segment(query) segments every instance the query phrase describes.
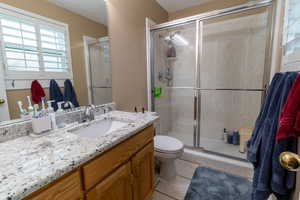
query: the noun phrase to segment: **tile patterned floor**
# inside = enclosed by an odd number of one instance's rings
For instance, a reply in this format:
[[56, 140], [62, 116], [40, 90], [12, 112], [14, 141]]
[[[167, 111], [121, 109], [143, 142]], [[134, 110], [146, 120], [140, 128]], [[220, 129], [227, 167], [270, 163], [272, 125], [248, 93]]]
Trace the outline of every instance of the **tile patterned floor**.
[[195, 170], [198, 166], [197, 164], [192, 163], [181, 160], [177, 160], [176, 162], [177, 174], [176, 178], [173, 180], [168, 182], [160, 179], [158, 178], [156, 181], [156, 187], [155, 192], [152, 198], [152, 200], [183, 200]]
[[[175, 180], [167, 182], [158, 178], [157, 179], [155, 185], [155, 191], [152, 200], [183, 200], [195, 170], [199, 165], [197, 164], [182, 160], [177, 160], [176, 162], [177, 176]], [[275, 198], [270, 196], [269, 200], [275, 200]]]

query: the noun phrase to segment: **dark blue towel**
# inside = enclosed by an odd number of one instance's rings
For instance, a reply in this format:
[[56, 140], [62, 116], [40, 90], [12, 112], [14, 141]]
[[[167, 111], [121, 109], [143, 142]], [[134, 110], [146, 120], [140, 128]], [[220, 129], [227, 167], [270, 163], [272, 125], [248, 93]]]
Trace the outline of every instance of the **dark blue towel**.
[[259, 116], [256, 122], [253, 134], [248, 146], [248, 160], [254, 164], [253, 190], [252, 199], [255, 200], [267, 200], [270, 194], [273, 193], [280, 199], [288, 199], [290, 193], [295, 184], [295, 173], [291, 173], [280, 166], [279, 159], [280, 152], [293, 149], [296, 141], [292, 139], [286, 140], [281, 143], [276, 143], [276, 136], [280, 112], [285, 103], [290, 90], [298, 74], [296, 73], [286, 73], [284, 74], [276, 74], [268, 90], [267, 95]]
[[73, 87], [72, 83], [68, 78], [64, 83], [64, 101], [67, 102], [69, 101], [70, 102], [76, 107], [79, 107], [79, 103], [78, 102], [76, 93]]
[[50, 83], [49, 94], [50, 92], [50, 100], [54, 100], [55, 102], [52, 103], [52, 106], [55, 112], [58, 108], [57, 102], [58, 104], [58, 102], [62, 102], [64, 100], [63, 95], [60, 89], [60, 88], [55, 80], [51, 80]]

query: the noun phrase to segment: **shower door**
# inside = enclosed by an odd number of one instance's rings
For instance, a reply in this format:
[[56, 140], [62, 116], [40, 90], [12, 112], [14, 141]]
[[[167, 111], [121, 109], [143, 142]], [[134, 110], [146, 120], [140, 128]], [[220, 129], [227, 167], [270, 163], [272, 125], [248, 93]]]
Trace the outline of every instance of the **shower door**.
[[[271, 13], [268, 8], [264, 7], [213, 18], [201, 22], [202, 44], [202, 51], [200, 67], [199, 97], [200, 101], [199, 117], [199, 122], [200, 138], [198, 138], [199, 146], [208, 151], [229, 156], [245, 159], [246, 155], [244, 147], [247, 141], [251, 136], [251, 131], [254, 127], [254, 124], [259, 112], [264, 95], [265, 87], [269, 79], [268, 58], [268, 47]], [[235, 137], [234, 140], [238, 140], [241, 144], [229, 144], [234, 136], [231, 137], [234, 130], [239, 132], [240, 137]]]
[[157, 130], [158, 134], [168, 135], [179, 139], [187, 146], [194, 146], [196, 141], [194, 137], [196, 136], [196, 132], [195, 105], [196, 107], [195, 101], [197, 96], [196, 85], [196, 55], [198, 50], [197, 45], [197, 25], [196, 22], [168, 29], [152, 32], [152, 86], [154, 110], [160, 115], [160, 122]]
[[92, 104], [99, 105], [108, 103], [112, 102], [112, 75], [110, 59], [109, 50], [109, 40], [106, 38], [101, 38], [98, 42], [89, 45], [89, 54], [91, 82], [91, 88]]

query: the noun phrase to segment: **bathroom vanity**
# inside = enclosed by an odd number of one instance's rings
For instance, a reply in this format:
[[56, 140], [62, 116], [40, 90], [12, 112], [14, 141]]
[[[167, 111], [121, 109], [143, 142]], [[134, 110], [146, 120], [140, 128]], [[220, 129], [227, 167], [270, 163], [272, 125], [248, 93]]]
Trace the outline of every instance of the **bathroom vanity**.
[[[105, 115], [112, 120], [125, 121], [128, 123], [120, 128], [112, 131], [108, 134], [97, 138], [91, 139], [80, 136], [76, 131], [80, 130], [85, 130], [88, 126], [85, 124], [57, 131], [48, 135], [37, 138], [33, 138], [29, 136], [19, 138], [0, 144], [0, 152], [11, 145], [19, 145], [19, 151], [14, 152], [12, 148], [6, 150], [11, 157], [4, 158], [4, 162], [0, 163], [0, 175], [7, 177], [4, 179], [0, 179], [4, 187], [1, 186], [0, 199], [48, 200], [116, 200], [147, 200], [151, 198], [154, 188], [154, 146], [153, 142], [154, 134], [154, 122], [158, 117], [151, 114], [140, 114], [114, 111]], [[23, 168], [9, 169], [10, 167], [4, 164], [14, 160], [18, 155], [26, 158], [20, 158]], [[102, 119], [94, 121], [95, 124], [100, 123]], [[36, 163], [31, 159], [40, 161]]]
[[95, 200], [118, 200], [116, 199], [123, 200], [145, 200], [150, 198], [152, 194], [154, 186], [154, 150], [153, 141], [154, 131], [153, 126], [150, 126], [138, 133], [134, 136], [117, 145], [110, 150], [86, 163], [62, 177], [24, 199], [41, 200], [49, 199], [54, 200], [75, 200], [80, 199]]

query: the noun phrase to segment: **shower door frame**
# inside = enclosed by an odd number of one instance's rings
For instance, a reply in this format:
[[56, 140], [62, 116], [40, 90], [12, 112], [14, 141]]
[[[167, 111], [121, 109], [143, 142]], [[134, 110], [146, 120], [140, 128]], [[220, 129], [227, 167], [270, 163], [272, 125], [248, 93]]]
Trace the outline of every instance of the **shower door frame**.
[[[265, 0], [257, 2], [251, 2], [244, 4], [220, 10], [218, 10], [176, 20], [160, 24], [154, 25], [150, 27], [147, 33], [151, 36], [147, 38], [147, 44], [149, 44], [147, 51], [148, 52], [147, 57], [151, 62], [147, 65], [149, 73], [151, 72], [150, 80], [148, 80], [148, 83], [151, 83], [150, 89], [148, 92], [148, 105], [151, 105], [151, 110], [155, 112], [155, 100], [153, 95], [155, 62], [154, 61], [154, 35], [155, 31], [156, 31], [187, 25], [196, 22], [196, 44], [195, 57], [196, 61], [195, 68], [195, 77], [194, 100], [194, 127], [193, 140], [194, 146], [192, 147], [188, 146], [186, 147], [200, 149], [207, 152], [223, 156], [240, 160], [244, 160], [244, 159], [231, 156], [216, 152], [206, 150], [200, 146], [200, 140], [201, 132], [200, 134], [201, 111], [201, 91], [206, 90], [213, 90], [218, 91], [222, 90], [241, 91], [259, 91], [265, 93], [270, 80], [271, 65], [273, 41], [273, 34], [275, 18], [275, 11], [276, 7], [273, 0]], [[262, 89], [217, 89], [202, 89], [200, 86], [200, 80], [201, 66], [203, 47], [203, 31], [204, 21], [210, 19], [238, 13], [245, 11], [261, 8], [265, 7], [268, 8], [267, 41], [265, 54], [266, 54], [265, 58], [263, 80], [263, 84]], [[262, 102], [264, 97], [266, 95], [262, 95]]]

